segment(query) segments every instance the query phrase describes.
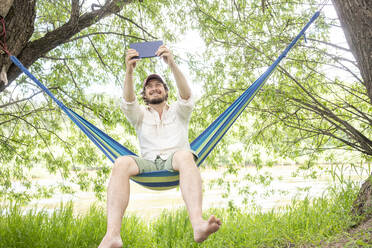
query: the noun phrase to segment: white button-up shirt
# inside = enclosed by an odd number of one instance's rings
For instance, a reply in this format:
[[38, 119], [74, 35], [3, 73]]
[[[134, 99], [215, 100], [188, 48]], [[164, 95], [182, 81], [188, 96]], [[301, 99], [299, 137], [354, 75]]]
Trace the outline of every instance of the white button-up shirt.
[[160, 119], [158, 112], [149, 106], [139, 105], [138, 101], [126, 102], [123, 97], [122, 109], [126, 117], [135, 128], [140, 145], [141, 155], [144, 159], [155, 160], [158, 155], [164, 160], [168, 158], [171, 153], [180, 150], [190, 150], [190, 146], [188, 136], [188, 125], [194, 105], [194, 99], [192, 95], [188, 100], [181, 99], [179, 95], [177, 101], [170, 105], [165, 105]]

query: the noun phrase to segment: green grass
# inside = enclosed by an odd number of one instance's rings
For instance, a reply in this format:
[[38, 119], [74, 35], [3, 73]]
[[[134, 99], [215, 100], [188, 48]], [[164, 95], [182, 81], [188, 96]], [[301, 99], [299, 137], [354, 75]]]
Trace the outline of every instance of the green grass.
[[[312, 244], [316, 246], [322, 241], [336, 235], [352, 224], [352, 219], [349, 213], [352, 202], [356, 194], [355, 190], [350, 189], [345, 191], [330, 194], [326, 197], [311, 200], [295, 201], [289, 206], [275, 211], [268, 212], [221, 209], [210, 210], [205, 214], [206, 218], [211, 212], [221, 218], [224, 224], [219, 231], [202, 244], [197, 244], [193, 241], [191, 225], [185, 210], [166, 211], [158, 218], [150, 223], [134, 216], [125, 217], [123, 221], [122, 236], [124, 247], [186, 247], [229, 247], [233, 248], [244, 247], [301, 247], [306, 244]], [[65, 205], [50, 214], [45, 211], [26, 211], [14, 204], [7, 207], [0, 212], [0, 248], [41, 248], [45, 247], [62, 248], [97, 247], [105, 232], [106, 223], [104, 210], [96, 207], [91, 207], [90, 211], [84, 215], [74, 216], [71, 204]]]

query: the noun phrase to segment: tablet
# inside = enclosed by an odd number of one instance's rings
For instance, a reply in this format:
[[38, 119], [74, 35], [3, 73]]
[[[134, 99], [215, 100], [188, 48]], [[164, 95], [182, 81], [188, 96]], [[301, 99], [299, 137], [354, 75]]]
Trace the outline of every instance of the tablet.
[[155, 54], [158, 49], [164, 43], [161, 41], [150, 41], [152, 42], [148, 42], [134, 43], [130, 44], [130, 48], [134, 49], [139, 53], [139, 57], [133, 57], [136, 58], [149, 58], [157, 56]]

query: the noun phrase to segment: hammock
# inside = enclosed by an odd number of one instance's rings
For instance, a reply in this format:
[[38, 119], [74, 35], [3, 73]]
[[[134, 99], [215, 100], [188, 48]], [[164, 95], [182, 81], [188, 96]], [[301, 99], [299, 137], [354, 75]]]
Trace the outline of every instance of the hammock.
[[[197, 167], [201, 164], [239, 116], [261, 88], [265, 82], [280, 62], [287, 54], [290, 50], [305, 33], [306, 29], [320, 16], [320, 11], [317, 11], [306, 25], [268, 69], [238, 98], [199, 136], [190, 144], [192, 150], [195, 151], [199, 158], [197, 162]], [[123, 146], [72, 110], [67, 107], [61, 102], [38, 80], [26, 69], [16, 57], [10, 55], [11, 60], [17, 66], [31, 79], [51, 97], [57, 104], [71, 119], [113, 163], [117, 157], [127, 155], [136, 155]], [[178, 172], [172, 172], [164, 170], [162, 171], [146, 172], [130, 178], [132, 180], [147, 188], [157, 190], [164, 190], [173, 188], [178, 186], [179, 182], [179, 176]]]

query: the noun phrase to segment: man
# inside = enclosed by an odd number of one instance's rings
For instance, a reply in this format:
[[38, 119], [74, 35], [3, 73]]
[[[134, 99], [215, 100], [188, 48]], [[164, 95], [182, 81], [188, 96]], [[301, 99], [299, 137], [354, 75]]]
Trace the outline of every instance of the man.
[[122, 247], [122, 241], [120, 235], [120, 229], [124, 212], [128, 204], [130, 191], [129, 178], [143, 172], [162, 170], [178, 171], [180, 175], [180, 186], [183, 198], [185, 202], [194, 233], [194, 240], [201, 243], [220, 228], [221, 221], [212, 215], [207, 221], [202, 218], [202, 182], [200, 174], [195, 162], [196, 155], [191, 151], [188, 139], [188, 124], [193, 107], [193, 98], [191, 90], [184, 76], [175, 63], [173, 56], [168, 48], [162, 45], [156, 53], [168, 64], [174, 76], [178, 90], [178, 100], [171, 105], [167, 105], [168, 88], [161, 77], [156, 74], [149, 75], [144, 82], [142, 96], [147, 106], [140, 106], [136, 99], [133, 83], [133, 72], [139, 59], [133, 58], [140, 55], [133, 49], [128, 49], [126, 57], [126, 73], [125, 77], [122, 108], [127, 118], [136, 129], [141, 149], [141, 157], [129, 156], [120, 157], [115, 161], [108, 187], [107, 198], [107, 232], [98, 248], [115, 247]]

